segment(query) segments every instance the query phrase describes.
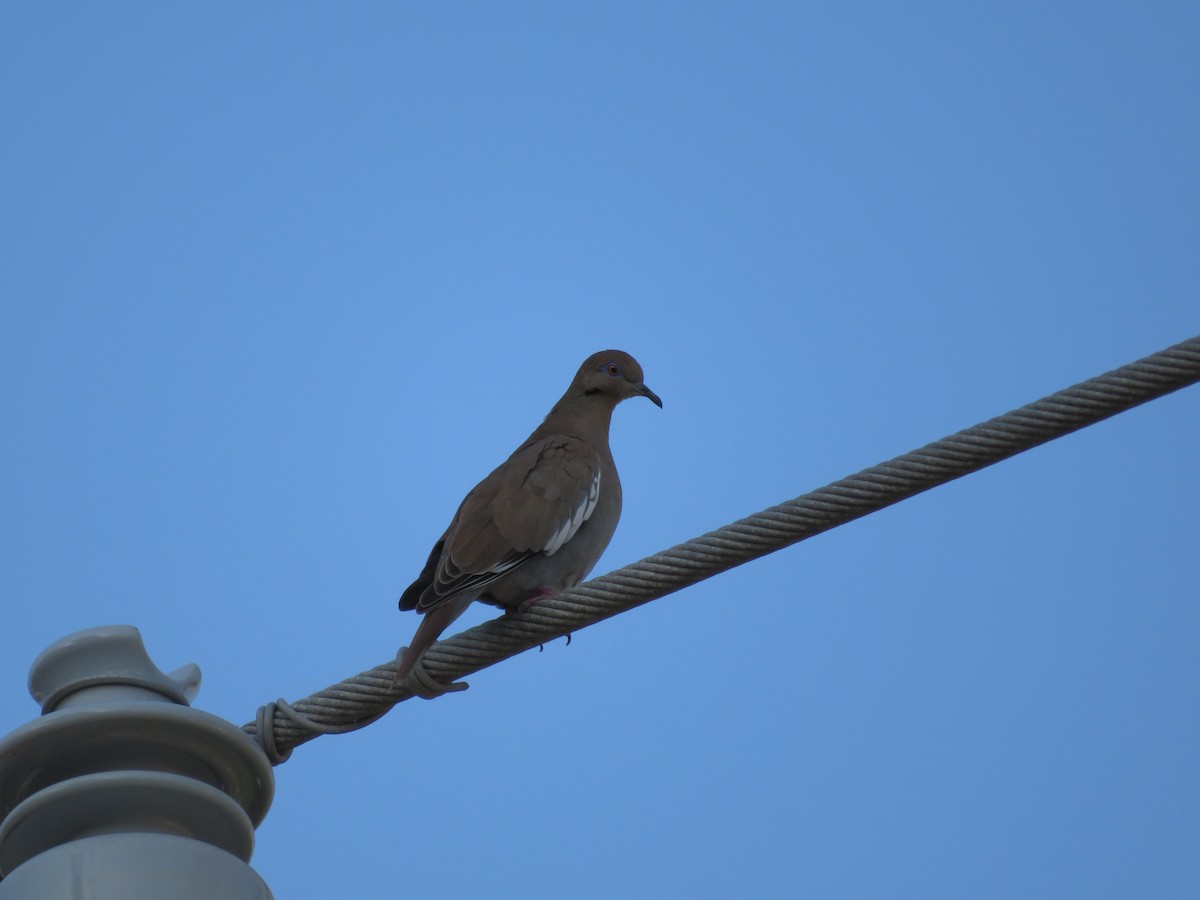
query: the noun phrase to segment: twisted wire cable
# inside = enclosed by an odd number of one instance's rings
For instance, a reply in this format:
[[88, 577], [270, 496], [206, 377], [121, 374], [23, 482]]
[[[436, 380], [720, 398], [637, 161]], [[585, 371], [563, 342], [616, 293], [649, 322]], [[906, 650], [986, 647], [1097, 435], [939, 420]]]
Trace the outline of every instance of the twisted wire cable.
[[[781, 504], [742, 519], [536, 603], [520, 615], [505, 615], [434, 644], [422, 658], [431, 677], [446, 684], [517, 654], [853, 520], [1164, 395], [1200, 381], [1200, 335]], [[275, 765], [287, 759], [293, 748], [323, 733], [342, 733], [371, 723], [412, 694], [392, 685], [396, 662], [392, 660], [291, 704], [278, 700], [261, 708], [255, 721], [244, 725]]]

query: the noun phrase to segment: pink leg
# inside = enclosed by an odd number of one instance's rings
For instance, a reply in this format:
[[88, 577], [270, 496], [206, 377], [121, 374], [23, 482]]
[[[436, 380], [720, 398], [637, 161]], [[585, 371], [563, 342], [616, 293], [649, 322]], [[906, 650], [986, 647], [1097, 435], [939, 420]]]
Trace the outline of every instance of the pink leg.
[[538, 588], [532, 595], [521, 602], [517, 609], [517, 613], [523, 613], [529, 609], [533, 604], [540, 600], [553, 596], [556, 592], [548, 588]]

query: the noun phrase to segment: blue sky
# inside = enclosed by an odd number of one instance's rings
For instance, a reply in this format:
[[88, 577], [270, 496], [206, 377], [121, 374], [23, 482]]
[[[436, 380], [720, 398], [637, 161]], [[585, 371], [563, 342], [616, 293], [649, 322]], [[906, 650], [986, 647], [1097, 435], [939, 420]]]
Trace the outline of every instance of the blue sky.
[[[1200, 332], [1199, 10], [1190, 4], [647, 4], [7, 4], [0, 13], [0, 379], [0, 590], [7, 599], [0, 667], [0, 727], [6, 733], [37, 713], [24, 688], [29, 662], [53, 639], [93, 624], [136, 624], [164, 669], [195, 660], [205, 672], [197, 706], [242, 724], [268, 699], [301, 697], [391, 657], [417, 624], [394, 606], [465, 492], [531, 432], [587, 354], [614, 345], [635, 354], [666, 408], [631, 402], [616, 411], [612, 441], [625, 489], [624, 517], [597, 575]], [[252, 862], [278, 896], [635, 897], [1178, 897], [1200, 893], [1198, 470], [1200, 391], [1192, 388], [712, 580], [475, 676], [467, 694], [405, 704], [363, 732], [313, 741], [277, 770], [277, 795]]]

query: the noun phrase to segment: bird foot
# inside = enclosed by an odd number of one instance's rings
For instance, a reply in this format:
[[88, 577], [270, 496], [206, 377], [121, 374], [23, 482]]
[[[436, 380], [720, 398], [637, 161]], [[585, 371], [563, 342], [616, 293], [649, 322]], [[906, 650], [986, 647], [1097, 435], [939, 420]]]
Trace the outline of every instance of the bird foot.
[[[447, 684], [436, 681], [424, 666], [423, 660], [418, 659], [404, 678], [397, 676], [393, 681], [393, 689], [398, 687], [407, 690], [412, 694], [427, 700], [435, 699], [445, 694], [466, 691], [470, 685], [465, 682], [454, 682]], [[397, 655], [398, 659], [402, 657], [407, 648], [401, 648]]]

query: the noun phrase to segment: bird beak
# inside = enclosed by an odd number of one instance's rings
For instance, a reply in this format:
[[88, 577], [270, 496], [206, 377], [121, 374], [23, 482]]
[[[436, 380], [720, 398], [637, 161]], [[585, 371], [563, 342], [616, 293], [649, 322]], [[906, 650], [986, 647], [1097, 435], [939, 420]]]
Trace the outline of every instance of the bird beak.
[[636, 386], [637, 393], [648, 398], [661, 409], [663, 406], [661, 399], [647, 386], [643, 383]]

